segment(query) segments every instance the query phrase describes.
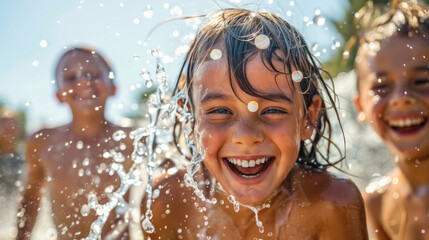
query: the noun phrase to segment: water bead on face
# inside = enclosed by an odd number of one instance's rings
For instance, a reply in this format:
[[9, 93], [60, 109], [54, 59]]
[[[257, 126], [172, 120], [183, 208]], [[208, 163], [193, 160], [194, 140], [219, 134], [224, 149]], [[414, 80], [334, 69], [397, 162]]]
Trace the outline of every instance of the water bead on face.
[[255, 45], [257, 48], [262, 50], [268, 48], [270, 44], [270, 40], [269, 37], [263, 34], [261, 34], [257, 36], [254, 41]]
[[217, 49], [213, 49], [212, 51], [211, 49], [210, 55], [211, 59], [215, 60], [219, 60], [222, 56], [222, 54], [221, 50]]
[[255, 101], [250, 101], [247, 106], [248, 110], [251, 112], [256, 112], [258, 109], [258, 103]]
[[301, 82], [303, 78], [303, 73], [301, 71], [297, 70], [298, 71], [294, 71], [292, 74], [292, 80], [296, 82]]

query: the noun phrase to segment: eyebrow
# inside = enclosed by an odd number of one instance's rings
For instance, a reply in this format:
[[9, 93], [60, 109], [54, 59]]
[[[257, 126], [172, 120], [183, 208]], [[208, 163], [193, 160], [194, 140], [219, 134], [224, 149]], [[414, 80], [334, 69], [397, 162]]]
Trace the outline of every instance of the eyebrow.
[[[269, 94], [263, 95], [267, 100], [274, 101], [284, 102], [293, 103], [292, 99], [285, 95], [280, 93], [271, 93]], [[228, 100], [231, 98], [230, 97], [224, 94], [220, 93], [210, 93], [202, 97], [201, 104], [214, 100]]]
[[204, 95], [202, 99], [201, 98], [201, 102], [202, 104], [213, 100], [226, 100], [230, 99], [227, 95], [220, 93], [210, 93], [205, 95]]
[[413, 70], [420, 71], [425, 71], [429, 70], [429, 64], [427, 65], [422, 65], [414, 67]]
[[286, 94], [278, 93], [269, 93], [271, 94], [262, 95], [265, 97], [270, 100], [274, 101], [278, 101], [283, 102], [293, 103], [292, 99], [285, 95]]
[[[411, 69], [414, 71], [425, 71], [429, 70], [429, 65], [421, 65], [417, 66]], [[388, 75], [388, 72], [386, 71], [381, 71], [379, 72], [375, 72], [375, 73], [377, 77], [382, 76]]]

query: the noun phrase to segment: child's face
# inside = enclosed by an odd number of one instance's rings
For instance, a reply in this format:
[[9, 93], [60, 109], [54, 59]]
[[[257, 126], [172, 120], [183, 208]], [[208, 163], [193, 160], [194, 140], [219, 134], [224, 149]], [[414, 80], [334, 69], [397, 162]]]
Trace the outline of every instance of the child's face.
[[98, 55], [82, 51], [73, 51], [64, 57], [60, 63], [59, 69], [61, 69], [59, 73], [57, 73], [58, 89], [57, 96], [60, 101], [68, 103], [71, 108], [77, 109], [80, 111], [99, 111], [103, 108], [108, 97], [114, 94], [115, 90], [115, 87], [109, 77], [109, 69], [103, 61]]
[[359, 52], [360, 62], [357, 66], [359, 81], [359, 96], [356, 100], [357, 107], [364, 115], [365, 121], [369, 123], [387, 145], [393, 154], [399, 154], [408, 158], [415, 159], [429, 156], [429, 126], [428, 122], [429, 106], [429, 45], [419, 37], [410, 37], [395, 36], [381, 43], [380, 49], [375, 56], [370, 54], [368, 49], [361, 48]]
[[[299, 85], [295, 83], [295, 92], [291, 89], [285, 75], [277, 76], [263, 65], [261, 58], [258, 53], [254, 58], [249, 61], [246, 70], [250, 84], [257, 90], [267, 94], [276, 101], [271, 101], [249, 95], [242, 91], [234, 81], [235, 95], [231, 87], [225, 59], [206, 61], [198, 71], [192, 86], [195, 111], [195, 123], [194, 134], [199, 150], [206, 150], [204, 163], [210, 172], [228, 193], [234, 195], [239, 202], [252, 205], [257, 205], [270, 197], [280, 185], [287, 176], [297, 159], [301, 140], [308, 139], [311, 135], [313, 128], [306, 128], [302, 95], [298, 91]], [[254, 112], [249, 111], [248, 103], [252, 101], [258, 102], [258, 109]], [[318, 110], [310, 106], [309, 115], [316, 116]], [[278, 66], [282, 65], [277, 61]]]

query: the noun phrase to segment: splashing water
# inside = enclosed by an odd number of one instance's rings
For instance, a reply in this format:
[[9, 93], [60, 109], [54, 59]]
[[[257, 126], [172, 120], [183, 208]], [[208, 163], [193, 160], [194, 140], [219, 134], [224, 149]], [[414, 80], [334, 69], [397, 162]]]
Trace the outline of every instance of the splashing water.
[[[169, 133], [171, 124], [175, 117], [179, 106], [177, 102], [180, 98], [184, 98], [184, 94], [179, 94], [169, 100], [167, 93], [168, 89], [167, 75], [164, 68], [160, 63], [157, 51], [152, 51], [152, 55], [156, 57], [157, 62], [156, 77], [158, 83], [158, 87], [156, 93], [150, 97], [148, 104], [149, 109], [150, 123], [147, 128], [140, 128], [131, 132], [129, 137], [133, 140], [134, 149], [131, 155], [133, 164], [127, 173], [121, 163], [124, 161], [124, 156], [112, 150], [109, 152], [114, 160], [111, 166], [112, 175], [115, 171], [121, 179], [121, 186], [114, 192], [108, 194], [109, 200], [106, 204], [99, 204], [97, 200], [97, 196], [93, 193], [88, 196], [88, 207], [96, 212], [98, 218], [91, 224], [90, 233], [84, 240], [92, 240], [99, 239], [102, 229], [110, 213], [116, 206], [127, 207], [128, 205], [123, 197], [132, 185], [138, 186], [144, 182], [140, 169], [147, 169], [147, 185], [146, 187], [147, 201], [146, 205], [148, 209], [144, 216], [145, 217], [142, 223], [142, 227], [146, 232], [150, 233], [154, 231], [154, 227], [150, 221], [152, 217], [152, 213], [150, 209], [152, 200], [152, 177], [156, 166], [155, 162], [161, 163], [165, 157], [161, 154], [156, 154], [153, 150], [157, 143], [156, 138], [164, 133]], [[118, 131], [113, 134], [113, 140], [118, 141], [127, 137], [125, 132]], [[144, 78], [150, 78], [149, 73], [144, 72]], [[171, 159], [176, 165], [179, 163], [174, 161], [181, 158], [173, 158]]]

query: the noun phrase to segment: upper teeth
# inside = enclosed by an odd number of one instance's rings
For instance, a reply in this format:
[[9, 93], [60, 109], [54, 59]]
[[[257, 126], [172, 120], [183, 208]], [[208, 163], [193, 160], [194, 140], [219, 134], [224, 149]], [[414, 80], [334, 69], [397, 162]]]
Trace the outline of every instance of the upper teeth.
[[407, 118], [405, 119], [389, 120], [389, 125], [393, 127], [408, 127], [421, 124], [424, 120], [424, 118]]
[[261, 158], [253, 160], [246, 160], [235, 158], [227, 158], [227, 160], [231, 163], [245, 168], [250, 167], [255, 167], [255, 165], [257, 165], [265, 163], [270, 158], [265, 157], [263, 158]]

